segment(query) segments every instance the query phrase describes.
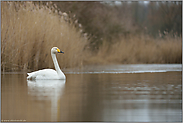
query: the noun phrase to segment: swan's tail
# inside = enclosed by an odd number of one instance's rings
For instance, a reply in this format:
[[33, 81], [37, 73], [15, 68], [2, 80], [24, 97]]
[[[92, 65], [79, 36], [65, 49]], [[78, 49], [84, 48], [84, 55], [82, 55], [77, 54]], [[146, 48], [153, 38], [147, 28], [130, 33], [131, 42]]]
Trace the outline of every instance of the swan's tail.
[[27, 73], [28, 76], [27, 77], [28, 80], [32, 79], [31, 78], [30, 73]]
[[31, 73], [27, 73], [28, 76], [27, 77], [28, 80], [33, 80], [34, 79]]

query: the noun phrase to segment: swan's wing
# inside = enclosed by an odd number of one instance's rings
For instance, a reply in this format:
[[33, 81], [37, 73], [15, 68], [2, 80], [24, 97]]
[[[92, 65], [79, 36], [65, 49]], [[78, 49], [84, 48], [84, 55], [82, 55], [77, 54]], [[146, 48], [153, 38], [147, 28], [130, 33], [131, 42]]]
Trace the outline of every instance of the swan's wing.
[[38, 79], [58, 79], [58, 75], [56, 71], [52, 69], [42, 69], [44, 70], [39, 70], [31, 73], [27, 73], [28, 75], [27, 79], [33, 79], [31, 80]]

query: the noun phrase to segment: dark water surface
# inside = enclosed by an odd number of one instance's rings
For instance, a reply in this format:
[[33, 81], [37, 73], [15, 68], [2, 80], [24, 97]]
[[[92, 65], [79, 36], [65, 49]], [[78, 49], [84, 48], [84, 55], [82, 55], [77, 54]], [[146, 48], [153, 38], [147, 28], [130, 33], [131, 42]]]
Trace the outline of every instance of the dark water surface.
[[66, 71], [66, 81], [57, 80], [50, 80], [28, 81], [26, 79], [27, 74], [1, 74], [1, 117], [2, 121], [29, 121], [31, 122], [36, 121], [38, 122], [51, 121], [109, 121], [107, 122], [116, 121], [122, 121], [151, 122], [155, 121], [162, 122], [182, 122], [182, 71], [178, 71], [137, 73], [92, 73], [80, 73], [76, 74]]

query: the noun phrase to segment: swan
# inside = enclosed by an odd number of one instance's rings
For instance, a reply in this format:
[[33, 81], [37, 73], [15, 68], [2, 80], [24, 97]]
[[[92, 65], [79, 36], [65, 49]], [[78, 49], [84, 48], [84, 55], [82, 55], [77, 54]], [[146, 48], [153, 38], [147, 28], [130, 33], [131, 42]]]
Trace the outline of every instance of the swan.
[[65, 53], [63, 52], [59, 49], [60, 48], [54, 47], [51, 49], [51, 54], [52, 58], [56, 71], [52, 69], [46, 69], [35, 71], [36, 72], [27, 73], [28, 75], [27, 79], [30, 80], [49, 80], [47, 79], [55, 80], [62, 79], [66, 79], [65, 75], [64, 74], [61, 70], [58, 64], [56, 56], [56, 53]]

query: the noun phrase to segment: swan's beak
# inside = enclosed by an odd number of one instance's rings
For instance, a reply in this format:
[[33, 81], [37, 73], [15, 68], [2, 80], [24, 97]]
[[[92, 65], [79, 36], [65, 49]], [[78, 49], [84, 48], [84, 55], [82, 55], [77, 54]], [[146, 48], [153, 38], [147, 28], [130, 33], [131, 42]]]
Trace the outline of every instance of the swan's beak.
[[58, 53], [65, 53], [62, 51], [59, 50], [61, 49], [57, 49]]
[[58, 53], [62, 53], [65, 54], [63, 53], [65, 52], [61, 51]]

